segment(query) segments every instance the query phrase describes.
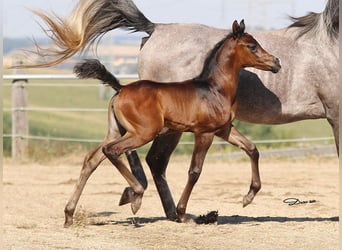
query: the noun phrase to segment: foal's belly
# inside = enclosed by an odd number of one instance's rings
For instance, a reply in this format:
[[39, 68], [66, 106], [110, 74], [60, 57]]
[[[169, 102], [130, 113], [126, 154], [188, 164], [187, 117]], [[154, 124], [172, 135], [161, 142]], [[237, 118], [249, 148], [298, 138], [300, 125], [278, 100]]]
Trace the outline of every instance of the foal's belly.
[[170, 129], [171, 129], [182, 132], [206, 133], [216, 132], [217, 130], [230, 123], [231, 123], [231, 116], [226, 112], [224, 112], [217, 116], [209, 115], [204, 115], [202, 116], [198, 114], [192, 119], [187, 120], [167, 119], [164, 120], [164, 126]]

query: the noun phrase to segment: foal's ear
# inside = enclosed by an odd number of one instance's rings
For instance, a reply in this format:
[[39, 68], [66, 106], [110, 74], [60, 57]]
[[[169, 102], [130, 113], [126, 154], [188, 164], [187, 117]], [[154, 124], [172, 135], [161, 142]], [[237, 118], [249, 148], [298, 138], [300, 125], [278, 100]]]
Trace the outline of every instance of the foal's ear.
[[232, 31], [234, 39], [238, 38], [240, 31], [240, 27], [236, 19], [233, 23], [232, 27]]
[[243, 34], [245, 30], [245, 26], [244, 19], [242, 19], [240, 23], [240, 31], [239, 29], [241, 36]]

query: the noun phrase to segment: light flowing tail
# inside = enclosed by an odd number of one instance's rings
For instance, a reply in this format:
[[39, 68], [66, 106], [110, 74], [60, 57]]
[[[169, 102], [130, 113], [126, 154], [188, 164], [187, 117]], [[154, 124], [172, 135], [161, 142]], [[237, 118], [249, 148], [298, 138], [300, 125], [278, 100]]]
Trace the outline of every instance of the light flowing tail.
[[63, 18], [40, 11], [32, 11], [45, 22], [48, 27], [44, 32], [53, 41], [53, 46], [49, 48], [43, 48], [36, 44], [36, 49], [35, 53], [44, 58], [49, 58], [44, 62], [31, 65], [19, 65], [15, 67], [36, 67], [48, 67], [59, 64], [77, 53], [82, 51], [95, 43], [95, 41], [109, 31], [118, 28], [123, 28], [134, 32], [141, 31], [150, 34], [154, 31], [154, 24], [143, 15], [132, 0], [80, 0], [79, 2], [69, 17]]
[[111, 86], [114, 90], [118, 91], [120, 90], [122, 86], [116, 77], [108, 71], [107, 70], [103, 64], [101, 64], [99, 60], [95, 59], [87, 59], [82, 62], [75, 65], [74, 68], [74, 73], [76, 73], [77, 77], [83, 79], [93, 78], [96, 79], [100, 80], [105, 84]]

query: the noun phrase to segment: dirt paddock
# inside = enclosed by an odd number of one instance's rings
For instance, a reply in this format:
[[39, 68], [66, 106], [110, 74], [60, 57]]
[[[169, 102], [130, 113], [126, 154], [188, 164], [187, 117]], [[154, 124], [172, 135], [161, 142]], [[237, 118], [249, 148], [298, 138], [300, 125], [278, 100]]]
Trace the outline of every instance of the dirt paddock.
[[[129, 206], [117, 206], [121, 193], [127, 184], [114, 168], [107, 161], [98, 168], [88, 182], [77, 208], [74, 225], [67, 229], [63, 228], [64, 218], [64, 207], [73, 189], [80, 170], [80, 165], [67, 161], [44, 165], [31, 163], [17, 164], [5, 159], [3, 173], [4, 216], [3, 221], [3, 241], [4, 249], [119, 249], [279, 249], [338, 249], [339, 245], [338, 223], [339, 185], [338, 162], [337, 158], [288, 159], [284, 160], [261, 159], [260, 167], [262, 182], [262, 189], [251, 205], [242, 209], [242, 197], [248, 191], [251, 171], [248, 162], [235, 160], [219, 161], [210, 160], [206, 162], [201, 176], [190, 198], [187, 211], [188, 216], [197, 216], [214, 210], [218, 210], [218, 220], [215, 224], [199, 225], [193, 222], [182, 224], [166, 220], [157, 192], [151, 179], [150, 170], [143, 164], [149, 181], [149, 186], [144, 195], [142, 207], [134, 217]], [[178, 201], [187, 178], [188, 160], [173, 160], [168, 169], [167, 176], [175, 201]], [[302, 201], [314, 200], [315, 202], [290, 206], [282, 201], [287, 198], [297, 198]]]

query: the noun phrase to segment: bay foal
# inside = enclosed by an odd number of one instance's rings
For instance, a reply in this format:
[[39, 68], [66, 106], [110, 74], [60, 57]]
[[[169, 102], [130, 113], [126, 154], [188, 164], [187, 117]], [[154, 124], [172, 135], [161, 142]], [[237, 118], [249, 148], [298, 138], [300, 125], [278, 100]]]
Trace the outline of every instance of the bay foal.
[[[102, 149], [103, 153], [117, 168], [130, 186], [126, 191], [120, 202], [121, 204], [130, 203], [134, 214], [140, 209], [144, 188], [125, 165], [119, 156], [124, 153], [137, 148], [151, 141], [157, 136], [169, 130], [185, 132], [193, 132], [195, 136], [195, 143], [191, 162], [188, 174], [188, 180], [177, 206], [177, 215], [179, 223], [186, 221], [185, 211], [191, 192], [200, 175], [205, 157], [215, 135], [227, 141], [229, 136], [237, 105], [235, 97], [238, 83], [238, 78], [240, 70], [245, 67], [251, 67], [275, 73], [279, 71], [280, 67], [279, 59], [266, 52], [251, 35], [245, 32], [245, 25], [242, 19], [239, 25], [235, 20], [232, 26], [232, 32], [216, 45], [206, 60], [203, 70], [199, 77], [182, 82], [161, 83], [145, 80], [137, 81], [125, 86], [120, 85], [119, 81], [103, 67], [98, 60], [88, 60], [75, 66], [74, 70], [79, 78], [98, 78], [119, 92], [110, 102], [110, 108], [114, 113], [116, 119], [126, 132], [123, 136], [118, 139], [103, 144]], [[87, 180], [96, 167], [92, 169], [85, 169], [91, 165], [84, 165], [76, 188], [65, 209], [65, 227], [70, 226], [77, 202]], [[244, 199], [244, 205], [249, 204], [261, 187], [258, 168], [252, 170], [252, 181], [249, 192]]]

